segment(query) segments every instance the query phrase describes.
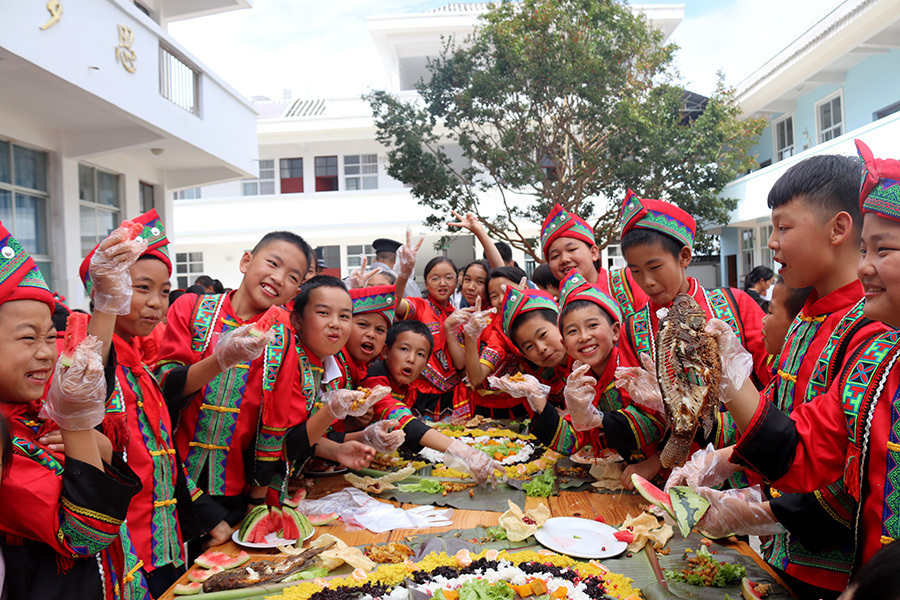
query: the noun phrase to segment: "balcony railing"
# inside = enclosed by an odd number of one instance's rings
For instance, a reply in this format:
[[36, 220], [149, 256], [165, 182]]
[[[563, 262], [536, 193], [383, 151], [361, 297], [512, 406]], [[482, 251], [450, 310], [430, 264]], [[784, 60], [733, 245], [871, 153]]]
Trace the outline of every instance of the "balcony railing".
[[199, 91], [199, 85], [200, 73], [162, 45], [159, 46], [160, 65], [160, 94], [189, 113], [200, 116]]

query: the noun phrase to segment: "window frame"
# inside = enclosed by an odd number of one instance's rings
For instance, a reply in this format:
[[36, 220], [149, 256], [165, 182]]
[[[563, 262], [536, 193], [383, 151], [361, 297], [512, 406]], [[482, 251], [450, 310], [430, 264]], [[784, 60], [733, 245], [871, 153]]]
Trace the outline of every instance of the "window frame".
[[[122, 190], [124, 183], [124, 178], [122, 174], [85, 162], [78, 162], [79, 184], [79, 220], [81, 217], [81, 210], [86, 208], [94, 211], [95, 234], [95, 239], [91, 247], [92, 248], [105, 238], [112, 230], [104, 234], [100, 233], [100, 223], [96, 216], [102, 213], [112, 214], [113, 229], [118, 226], [124, 218], [123, 195]], [[117, 204], [111, 205], [99, 202], [98, 189], [98, 173], [114, 176], [116, 180], [116, 198]], [[81, 181], [82, 169], [92, 169], [93, 188], [93, 199], [83, 199]], [[86, 256], [90, 249], [85, 250], [83, 245], [85, 236], [81, 228], [81, 222], [79, 221], [79, 242], [82, 258]]]
[[[52, 195], [50, 190], [51, 170], [51, 153], [41, 148], [18, 142], [10, 138], [0, 137], [0, 142], [8, 145], [9, 152], [8, 156], [9, 182], [0, 182], [0, 190], [10, 192], [10, 202], [11, 220], [4, 220], [4, 225], [17, 240], [21, 243], [24, 238], [19, 231], [16, 196], [20, 194], [43, 200], [43, 223], [35, 223], [36, 229], [41, 228], [46, 242], [46, 253], [39, 253], [33, 249], [25, 248], [38, 265], [48, 284], [52, 286], [51, 281], [54, 245], [50, 229], [50, 219]], [[45, 158], [44, 177], [44, 190], [24, 186], [16, 183], [15, 147], [18, 147], [43, 154]]]
[[[739, 237], [740, 239], [740, 251], [741, 267], [744, 268], [741, 272], [742, 277], [747, 275], [754, 267], [757, 263], [756, 257], [757, 243], [757, 236], [758, 232], [756, 227], [750, 228], [741, 228]], [[749, 246], [745, 245], [747, 233], [751, 236]]]
[[[794, 155], [796, 151], [796, 138], [794, 128], [794, 112], [783, 116], [772, 122], [773, 144], [773, 162], [779, 162]], [[783, 155], [784, 150], [779, 148], [778, 131], [778, 127], [787, 121], [790, 121], [790, 132], [791, 138], [790, 151], [790, 155]]]
[[[258, 178], [242, 179], [242, 196], [275, 195], [275, 159], [260, 159], [258, 162]], [[271, 191], [265, 192], [261, 191], [264, 184], [269, 184], [271, 187]], [[263, 177], [263, 173], [271, 171], [271, 177]], [[253, 193], [248, 193], [249, 186], [252, 186]], [[271, 163], [270, 167], [264, 163]]]
[[774, 230], [774, 227], [772, 223], [760, 225], [758, 230], [759, 256], [760, 260], [759, 264], [766, 266], [774, 270], [774, 252], [768, 246], [768, 240]]
[[[374, 248], [371, 244], [349, 244], [345, 247], [346, 257], [346, 265], [349, 270], [358, 268], [361, 263], [360, 255], [364, 254], [367, 259], [367, 265], [370, 265], [375, 262], [375, 258], [376, 252]], [[352, 249], [360, 249], [358, 250], [350, 250]]]
[[202, 187], [195, 187], [193, 188], [188, 188], [180, 190], [173, 191], [173, 200], [189, 200], [200, 199], [202, 196]]
[[[205, 273], [203, 266], [204, 262], [203, 250], [197, 251], [175, 252], [174, 270], [174, 274], [176, 278], [176, 285], [178, 289], [185, 289], [191, 285], [196, 278]], [[194, 270], [192, 267], [199, 265], [199, 270]], [[181, 267], [185, 268], [184, 272], [181, 272]], [[199, 259], [195, 258], [195, 255], [199, 255]]]
[[[315, 192], [336, 192], [340, 190], [340, 164], [339, 155], [332, 155], [314, 156], [314, 170]], [[326, 174], [319, 176], [320, 168], [326, 170]], [[328, 164], [329, 159], [334, 159], [334, 165]], [[333, 185], [326, 187], [325, 182], [332, 182]], [[320, 160], [327, 161], [323, 166], [320, 166]], [[330, 172], [333, 167], [334, 171], [333, 174]]]
[[[344, 155], [343, 160], [344, 189], [347, 191], [365, 191], [378, 189], [378, 166], [379, 162], [377, 153], [370, 153], [366, 154]], [[348, 159], [356, 158], [358, 162], [355, 164], [348, 164]], [[366, 187], [366, 181], [374, 181], [374, 187]], [[366, 167], [375, 167], [373, 172], [364, 172]], [[363, 162], [363, 158], [371, 158], [375, 159], [371, 162]], [[348, 169], [357, 169], [357, 173], [348, 173]], [[351, 188], [351, 180], [355, 181], [357, 187]]]
[[[816, 139], [819, 144], [830, 141], [846, 133], [846, 125], [844, 111], [843, 89], [841, 88], [834, 93], [830, 94], [814, 104], [816, 124]], [[835, 99], [839, 100], [840, 106], [840, 126], [841, 132], [837, 135], [832, 134], [836, 126], [832, 117], [832, 123], [827, 132], [831, 136], [827, 139], [824, 139], [825, 132], [822, 127], [822, 117], [821, 113], [822, 107], [833, 102]]]
[[[303, 193], [305, 188], [304, 183], [304, 168], [305, 166], [303, 157], [288, 157], [279, 159], [279, 172], [280, 194], [299, 193]], [[299, 161], [299, 176], [285, 177], [284, 175], [286, 170], [291, 176], [297, 171], [296, 166], [292, 161]], [[290, 166], [284, 166], [290, 162]]]
[[[154, 208], [156, 203], [156, 185], [143, 181], [139, 181], [139, 198], [141, 213], [145, 213]], [[150, 197], [150, 205], [148, 208], [145, 202], [145, 194], [149, 190]]]

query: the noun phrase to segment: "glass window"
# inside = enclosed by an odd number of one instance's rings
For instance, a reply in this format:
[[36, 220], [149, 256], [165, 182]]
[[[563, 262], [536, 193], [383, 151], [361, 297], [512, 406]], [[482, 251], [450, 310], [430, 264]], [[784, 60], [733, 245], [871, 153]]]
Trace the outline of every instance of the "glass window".
[[365, 245], [347, 245], [347, 266], [350, 268], [355, 268], [360, 266], [361, 262], [361, 255], [365, 255], [367, 259], [367, 264], [370, 265], [375, 261], [375, 251], [372, 245], [367, 244]]
[[826, 142], [843, 134], [843, 121], [841, 96], [837, 95], [827, 100], [818, 106], [819, 142]]
[[15, 185], [35, 190], [47, 191], [47, 153], [16, 145], [13, 146], [14, 152], [15, 178]]
[[[281, 194], [303, 192], [303, 158], [288, 158], [280, 160]], [[274, 160], [273, 162], [272, 172], [273, 184], [271, 193], [274, 193]], [[262, 176], [262, 163], [260, 175]], [[259, 193], [264, 193], [261, 188]]]
[[774, 269], [774, 260], [773, 258], [774, 254], [772, 250], [768, 248], [768, 241], [773, 232], [773, 225], [769, 224], [760, 227], [760, 229], [761, 264]]
[[793, 122], [792, 115], [775, 123], [776, 161], [780, 161], [793, 155], [794, 149]]
[[155, 207], [155, 186], [144, 182], [139, 182], [140, 190], [140, 201], [142, 213], [146, 213]]
[[120, 203], [120, 176], [115, 174], [82, 164], [79, 168], [79, 185], [81, 237], [81, 254], [84, 256], [122, 222]]
[[0, 183], [11, 183], [10, 166], [10, 154], [9, 152], [10, 146], [9, 142], [0, 140]]
[[321, 157], [315, 157], [315, 178], [316, 186], [315, 191], [319, 192], [326, 191], [338, 191], [338, 156], [323, 156]]
[[[243, 185], [242, 194], [245, 196], [275, 194], [274, 175], [275, 171], [274, 166], [274, 160], [259, 160], [259, 177], [256, 179], [251, 179], [243, 180]], [[302, 158], [300, 170], [302, 178]]]
[[[47, 175], [48, 153], [18, 145], [8, 140], [0, 140], [0, 218], [5, 226], [20, 242], [39, 265], [50, 266], [50, 251], [48, 209], [49, 200]], [[49, 278], [49, 269], [42, 271]]]
[[340, 269], [340, 246], [321, 246], [316, 249], [317, 254], [319, 254], [325, 263], [325, 267], [331, 269], [331, 268]]
[[202, 193], [200, 187], [197, 187], [173, 192], [173, 200], [181, 200], [200, 199]]
[[754, 267], [754, 261], [755, 239], [754, 230], [750, 229], [745, 229], [741, 231], [741, 247], [743, 274], [749, 273]]
[[376, 154], [369, 154], [367, 155], [352, 155], [344, 156], [344, 164], [345, 186], [346, 190], [360, 190], [377, 189], [378, 185], [378, 167]]
[[178, 288], [185, 289], [194, 283], [197, 277], [204, 274], [203, 263], [203, 252], [178, 252], [175, 257], [176, 284]]

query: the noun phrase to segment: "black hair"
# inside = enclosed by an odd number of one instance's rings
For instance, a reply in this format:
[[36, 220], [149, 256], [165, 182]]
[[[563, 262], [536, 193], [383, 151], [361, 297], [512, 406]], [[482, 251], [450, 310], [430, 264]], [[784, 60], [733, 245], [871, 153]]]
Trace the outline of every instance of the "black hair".
[[563, 307], [558, 319], [560, 331], [562, 331], [562, 324], [565, 317], [573, 311], [593, 306], [599, 309], [611, 327], [615, 321], [614, 320], [603, 307], [596, 303], [588, 300], [578, 299], [567, 304]]
[[195, 284], [186, 288], [185, 293], [191, 293], [199, 295], [206, 295], [207, 293], [206, 289], [201, 285]]
[[411, 332], [423, 336], [428, 340], [429, 346], [429, 356], [434, 349], [434, 339], [427, 325], [415, 319], [408, 319], [394, 322], [389, 328], [386, 335], [385, 344], [385, 348], [391, 348], [399, 335], [405, 332]]
[[429, 273], [438, 265], [445, 262], [449, 264], [452, 268], [455, 273], [459, 272], [454, 262], [450, 259], [444, 256], [437, 256], [428, 261], [423, 271], [423, 275], [426, 279]]
[[[205, 288], [214, 286], [214, 282], [213, 278], [207, 275], [201, 275], [195, 280], [194, 284], [202, 286]], [[148, 254], [143, 256], [149, 256]]]
[[296, 317], [301, 317], [306, 306], [309, 302], [313, 290], [320, 288], [338, 288], [349, 294], [346, 287], [342, 281], [334, 276], [326, 275], [316, 275], [300, 286], [299, 291], [294, 300], [293, 313]]
[[287, 231], [273, 231], [264, 235], [251, 251], [252, 256], [260, 250], [272, 243], [278, 241], [283, 241], [293, 245], [299, 249], [306, 257], [308, 262], [307, 271], [311, 264], [315, 264], [314, 251], [310, 245], [300, 236], [294, 233]]
[[172, 306], [178, 298], [185, 294], [187, 292], [182, 289], [172, 289], [169, 294], [169, 305]]
[[[512, 261], [512, 248], [505, 242], [500, 241], [494, 243], [494, 244], [504, 263], [508, 263]], [[487, 253], [483, 251], [483, 258], [486, 259], [487, 257]]]
[[10, 428], [4, 416], [0, 415], [0, 479], [4, 478], [8, 475], [8, 471], [11, 465], [12, 451], [12, 442]]
[[792, 320], [797, 316], [815, 287], [811, 286], [802, 288], [791, 288], [785, 283], [783, 277], [779, 277], [773, 286], [783, 286], [788, 292], [788, 296], [784, 303], [784, 307], [790, 318]]
[[70, 311], [65, 305], [60, 302], [56, 302], [52, 317], [53, 324], [58, 333], [66, 331], [66, 322], [70, 313]]
[[685, 246], [684, 243], [667, 234], [655, 230], [642, 228], [633, 228], [626, 233], [621, 239], [620, 244], [623, 254], [629, 248], [637, 246], [659, 244], [667, 252], [673, 255], [677, 261], [680, 257], [681, 251]]
[[397, 252], [380, 251], [375, 252], [375, 262], [383, 262], [386, 260], [396, 260]]
[[509, 280], [515, 285], [519, 283], [523, 277], [527, 277], [526, 273], [521, 268], [515, 267], [504, 266], [495, 268], [489, 270], [484, 283], [486, 291], [492, 278], [500, 277]]
[[746, 291], [753, 287], [757, 283], [761, 281], [766, 281], [774, 277], [775, 273], [771, 268], [761, 265], [755, 267], [745, 276], [744, 289]]
[[469, 269], [474, 266], [478, 266], [485, 270], [486, 274], [490, 274], [491, 268], [489, 264], [486, 260], [482, 259], [483, 260], [475, 260], [466, 265], [462, 270], [461, 275], [465, 276]]
[[894, 541], [884, 546], [875, 553], [871, 560], [867, 562], [851, 581], [852, 598], [856, 600], [900, 600], [900, 571], [897, 567], [900, 562], [900, 542]]
[[213, 290], [215, 294], [220, 294], [225, 293], [225, 288], [221, 281], [217, 279], [214, 279], [212, 284]]
[[859, 230], [862, 225], [862, 218], [859, 206], [859, 195], [862, 164], [857, 159], [838, 155], [817, 155], [804, 160], [791, 167], [777, 180], [769, 192], [767, 202], [770, 209], [781, 206], [801, 196], [808, 206], [816, 209], [828, 219], [840, 212], [846, 212], [852, 217], [854, 230]]
[[[397, 279], [396, 275], [392, 272], [387, 270], [382, 269], [379, 274], [387, 277], [392, 285], [396, 283], [396, 279]], [[370, 272], [375, 269], [367, 269], [366, 273]]]
[[558, 290], [560, 282], [553, 274], [548, 263], [542, 263], [534, 269], [531, 278], [532, 282], [542, 288], [551, 287]]
[[556, 312], [548, 308], [543, 309], [533, 310], [521, 314], [514, 318], [509, 328], [509, 338], [513, 343], [521, 351], [516, 340], [516, 335], [519, 329], [527, 323], [534, 319], [539, 317], [555, 326], [557, 325], [557, 320], [558, 316]]

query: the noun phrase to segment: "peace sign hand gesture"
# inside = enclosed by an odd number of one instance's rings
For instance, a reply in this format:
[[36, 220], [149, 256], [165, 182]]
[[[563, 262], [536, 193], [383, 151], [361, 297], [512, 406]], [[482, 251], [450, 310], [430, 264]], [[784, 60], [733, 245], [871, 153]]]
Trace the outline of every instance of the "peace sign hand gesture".
[[416, 255], [425, 239], [425, 234], [420, 234], [418, 241], [414, 245], [412, 242], [412, 235], [411, 230], [407, 227], [406, 236], [406, 243], [397, 250], [397, 264], [399, 276], [408, 280], [412, 278], [414, 273], [416, 261]]
[[367, 259], [364, 255], [360, 255], [361, 259], [360, 266], [355, 270], [351, 272], [349, 279], [349, 285], [350, 289], [366, 288], [370, 279], [382, 271], [381, 267], [378, 267], [366, 273]]

